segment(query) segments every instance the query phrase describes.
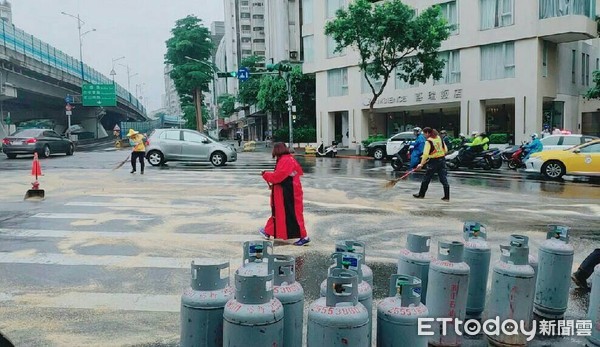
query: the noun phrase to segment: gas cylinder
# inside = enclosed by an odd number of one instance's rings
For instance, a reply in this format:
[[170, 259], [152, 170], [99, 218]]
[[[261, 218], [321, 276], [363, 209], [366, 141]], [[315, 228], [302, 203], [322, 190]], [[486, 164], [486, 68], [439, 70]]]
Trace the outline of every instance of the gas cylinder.
[[421, 280], [421, 302], [425, 304], [428, 285], [428, 277], [430, 262], [434, 259], [430, 253], [430, 236], [426, 236], [414, 234], [408, 234], [407, 239], [406, 248], [400, 250], [400, 254], [397, 266], [397, 273], [414, 276]]
[[326, 284], [326, 296], [318, 299], [311, 304], [308, 312], [307, 347], [345, 347], [349, 346], [358, 347], [368, 347], [371, 342], [371, 330], [369, 326], [369, 316], [366, 308], [358, 300], [358, 275], [356, 271], [336, 268], [330, 270]]
[[243, 243], [243, 261], [242, 265], [237, 271], [242, 275], [254, 275], [254, 274], [262, 276], [267, 275], [268, 271], [268, 258], [273, 252], [273, 244], [269, 241], [247, 241]]
[[[467, 296], [469, 285], [469, 266], [463, 261], [464, 244], [456, 241], [448, 242], [439, 241], [438, 244], [438, 259], [431, 262], [429, 273], [429, 288], [427, 294], [427, 305], [431, 317], [438, 318], [449, 318], [453, 319], [457, 318], [464, 321], [466, 314], [466, 308]], [[429, 337], [429, 344], [436, 346], [460, 346], [462, 342], [462, 336], [455, 332], [453, 321], [449, 322], [446, 336], [439, 334], [442, 331], [441, 322], [432, 322], [433, 335]]]
[[[534, 254], [533, 256], [532, 251], [533, 250], [529, 249], [529, 254], [528, 259], [529, 265], [531, 265], [534, 270], [535, 275], [534, 278], [537, 282], [538, 266], [538, 259]], [[518, 242], [523, 244], [529, 248], [529, 237], [524, 235], [520, 235], [514, 234], [510, 236], [510, 242]]]
[[[355, 253], [346, 253], [336, 252], [331, 254], [331, 258], [335, 265], [329, 269], [329, 273], [336, 269], [344, 269], [356, 272], [357, 274], [357, 279], [358, 301], [367, 309], [369, 320], [368, 325], [370, 330], [372, 326], [372, 299], [373, 295], [372, 288], [362, 277], [362, 263], [361, 261], [362, 255]], [[321, 297], [325, 297], [327, 293], [327, 279], [321, 283], [320, 292]]]
[[569, 227], [558, 225], [550, 225], [550, 230], [547, 234], [547, 239], [540, 245], [538, 253], [539, 264], [534, 303], [533, 312], [542, 317], [550, 319], [562, 319], [567, 309], [568, 298], [569, 298], [570, 279], [573, 261], [574, 250], [571, 244], [569, 244]]
[[412, 276], [393, 274], [390, 279], [390, 290], [389, 297], [384, 299], [378, 304], [377, 311], [377, 347], [400, 347], [404, 346], [427, 347], [428, 340], [426, 335], [418, 335], [418, 319], [428, 317], [428, 311], [425, 305], [420, 302], [420, 291], [421, 281], [417, 278]]
[[284, 310], [284, 338], [283, 347], [302, 347], [303, 327], [304, 301], [304, 291], [300, 283], [296, 281], [295, 262], [295, 258], [290, 256], [282, 255], [273, 255], [269, 257], [269, 272], [274, 275], [273, 290], [274, 296], [282, 303]]
[[466, 311], [466, 317], [469, 318], [479, 319], [485, 307], [486, 296], [491, 254], [491, 250], [486, 240], [487, 236], [486, 227], [478, 222], [470, 221], [464, 222], [464, 237], [465, 241], [464, 256], [464, 260], [470, 268], [468, 293]]
[[351, 240], [342, 240], [336, 242], [335, 252], [342, 252], [357, 253], [362, 255], [361, 259], [362, 263], [361, 267], [363, 275], [363, 280], [373, 287], [373, 273], [370, 267], [365, 264], [366, 260], [366, 247], [364, 243], [359, 241]]
[[588, 311], [588, 318], [592, 323], [592, 332], [588, 339], [592, 344], [596, 346], [600, 346], [600, 265], [597, 265], [594, 270], [592, 277], [592, 286], [590, 296], [590, 301]]
[[[514, 320], [519, 326], [523, 323], [526, 330], [530, 331], [533, 301], [532, 292], [535, 285], [533, 268], [529, 263], [528, 255], [529, 249], [525, 244], [513, 241], [509, 246], [501, 245], [501, 258], [493, 267], [491, 294], [487, 310], [488, 319], [499, 318], [499, 322], [505, 322], [509, 319]], [[502, 346], [527, 346], [527, 337], [522, 334], [505, 335], [500, 333], [500, 335], [488, 335], [491, 344]]]
[[[212, 259], [199, 259], [191, 262], [191, 286], [184, 291], [181, 300], [181, 327], [180, 346], [185, 347], [199, 346], [214, 347], [223, 346], [223, 315], [225, 304], [233, 297], [234, 291], [229, 285], [229, 262]], [[226, 276], [221, 275], [226, 272]]]
[[273, 296], [273, 274], [263, 276], [255, 275], [243, 275], [236, 271], [235, 278], [235, 297], [226, 303], [223, 318], [223, 346], [233, 347], [262, 346], [282, 346], [283, 342], [284, 316], [284, 310], [280, 301]]

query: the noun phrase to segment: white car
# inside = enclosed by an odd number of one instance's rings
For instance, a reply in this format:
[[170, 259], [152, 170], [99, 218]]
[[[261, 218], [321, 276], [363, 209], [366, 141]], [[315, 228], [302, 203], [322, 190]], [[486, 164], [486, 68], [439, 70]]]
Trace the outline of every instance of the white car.
[[410, 142], [415, 141], [416, 137], [412, 131], [408, 132], [402, 132], [395, 135], [389, 138], [386, 143], [386, 152], [388, 156], [392, 156], [398, 153], [403, 146], [405, 142]]
[[575, 134], [570, 135], [553, 135], [547, 136], [540, 140], [543, 145], [543, 151], [550, 150], [568, 149], [574, 146], [582, 144], [598, 139], [598, 138], [594, 136]]

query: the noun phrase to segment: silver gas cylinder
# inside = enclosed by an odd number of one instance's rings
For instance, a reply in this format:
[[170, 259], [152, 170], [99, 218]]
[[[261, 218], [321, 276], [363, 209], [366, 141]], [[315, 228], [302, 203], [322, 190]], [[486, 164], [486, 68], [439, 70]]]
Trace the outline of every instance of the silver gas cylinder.
[[417, 278], [413, 276], [395, 274], [391, 276], [389, 297], [382, 300], [377, 307], [377, 346], [386, 347], [400, 347], [404, 346], [423, 347], [427, 347], [428, 341], [427, 336], [418, 334], [418, 319], [428, 317], [429, 313], [427, 307], [420, 302], [420, 292], [421, 281]]
[[414, 234], [408, 234], [406, 244], [406, 248], [400, 250], [400, 253], [397, 266], [397, 273], [414, 276], [421, 280], [421, 302], [425, 304], [428, 285], [428, 281], [429, 267], [432, 260], [434, 259], [430, 253], [430, 236], [426, 236]]
[[489, 271], [491, 254], [491, 250], [486, 240], [487, 236], [486, 227], [478, 222], [470, 221], [464, 222], [464, 237], [465, 241], [464, 256], [464, 260], [470, 269], [468, 295], [467, 300], [466, 317], [469, 318], [479, 319], [485, 307]]
[[358, 347], [368, 347], [371, 343], [371, 330], [369, 326], [369, 316], [366, 308], [358, 301], [358, 276], [356, 271], [336, 268], [330, 270], [326, 284], [326, 296], [318, 299], [311, 304], [308, 312], [307, 347], [345, 347], [349, 346]]
[[366, 248], [365, 243], [359, 241], [351, 240], [342, 240], [336, 242], [335, 247], [335, 252], [342, 252], [357, 253], [362, 255], [361, 259], [362, 263], [363, 280], [373, 286], [373, 273], [370, 267], [366, 265]]
[[574, 252], [573, 246], [569, 242], [569, 228], [565, 226], [555, 225], [551, 225], [547, 235], [547, 239], [540, 245], [538, 253], [539, 264], [534, 303], [533, 312], [542, 317], [550, 319], [562, 319], [567, 309], [569, 295], [570, 281]]
[[594, 272], [592, 275], [592, 286], [590, 296], [590, 301], [587, 316], [590, 321], [591, 319], [592, 327], [592, 331], [590, 336], [588, 336], [588, 340], [595, 346], [600, 346], [600, 265], [597, 265], [594, 270]]
[[239, 275], [257, 275], [264, 276], [268, 274], [268, 257], [273, 254], [273, 245], [271, 241], [247, 241], [243, 243], [243, 261], [242, 266], [238, 269]]
[[[343, 269], [353, 271], [357, 273], [358, 285], [357, 283], [358, 293], [358, 301], [367, 309], [369, 317], [369, 330], [372, 326], [372, 308], [373, 294], [372, 287], [362, 278], [362, 263], [361, 261], [362, 255], [355, 253], [346, 253], [336, 252], [331, 255], [332, 262], [334, 262], [333, 266], [329, 268], [329, 274], [336, 269]], [[321, 297], [325, 297], [328, 289], [327, 286], [327, 279], [321, 283], [320, 292]]]
[[223, 318], [223, 346], [234, 347], [261, 346], [283, 346], [284, 310], [280, 301], [273, 296], [273, 274], [263, 276], [255, 275], [243, 275], [236, 271], [235, 278], [235, 298], [228, 301], [225, 307]]
[[464, 257], [464, 244], [456, 241], [448, 242], [439, 241], [438, 244], [438, 259], [431, 262], [429, 273], [429, 288], [427, 294], [427, 305], [431, 317], [438, 318], [449, 318], [453, 320], [447, 324], [448, 329], [446, 335], [441, 335], [442, 327], [442, 322], [434, 321], [432, 324], [434, 335], [429, 337], [429, 344], [436, 346], [460, 346], [462, 342], [462, 335], [456, 333], [454, 327], [454, 319], [457, 318], [464, 321], [466, 316], [466, 310], [467, 296], [469, 284], [469, 266], [463, 261]]
[[[534, 255], [531, 249], [529, 249], [529, 253], [528, 259], [529, 265], [531, 265], [534, 270], [535, 275], [534, 278], [537, 282], [538, 266], [538, 258]], [[528, 247], [529, 248], [529, 236], [514, 234], [510, 236], [510, 242], [516, 242], [521, 243]]]
[[[487, 310], [487, 319], [499, 319], [499, 323], [506, 324], [511, 319], [519, 326], [523, 325], [528, 332], [531, 328], [531, 323], [533, 303], [534, 271], [529, 262], [528, 255], [529, 249], [525, 244], [513, 241], [509, 246], [500, 245], [501, 258], [493, 267], [491, 294]], [[521, 333], [506, 335], [501, 333], [497, 335], [488, 335], [491, 344], [501, 346], [527, 346], [527, 337]], [[511, 326], [511, 330], [521, 331]]]
[[200, 259], [191, 261], [191, 286], [184, 291], [181, 300], [181, 327], [180, 346], [185, 347], [197, 347], [201, 346], [214, 347], [223, 346], [223, 314], [225, 305], [233, 296], [234, 290], [229, 284], [229, 262], [212, 259]]
[[269, 272], [274, 274], [274, 283], [273, 291], [274, 295], [282, 304], [284, 308], [284, 347], [302, 347], [303, 329], [304, 299], [304, 291], [300, 283], [296, 281], [295, 258], [291, 256], [281, 255], [273, 255], [269, 257]]

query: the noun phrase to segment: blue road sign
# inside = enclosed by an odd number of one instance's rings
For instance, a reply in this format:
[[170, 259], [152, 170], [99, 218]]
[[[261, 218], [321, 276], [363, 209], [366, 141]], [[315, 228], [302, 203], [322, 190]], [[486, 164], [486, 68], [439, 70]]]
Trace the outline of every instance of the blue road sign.
[[250, 72], [248, 68], [244, 67], [243, 67], [239, 69], [237, 73], [238, 80], [243, 81], [241, 82], [248, 80], [250, 76]]
[[74, 101], [74, 97], [71, 95], [67, 95], [65, 98], [65, 102], [68, 104], [72, 104]]

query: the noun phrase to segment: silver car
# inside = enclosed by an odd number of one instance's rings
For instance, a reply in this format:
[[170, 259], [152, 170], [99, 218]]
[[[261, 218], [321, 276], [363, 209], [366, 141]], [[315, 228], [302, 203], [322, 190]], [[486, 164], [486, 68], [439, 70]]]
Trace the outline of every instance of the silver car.
[[146, 157], [149, 163], [153, 166], [158, 166], [170, 161], [210, 162], [215, 166], [221, 166], [228, 162], [233, 162], [237, 160], [237, 152], [233, 146], [220, 143], [204, 134], [192, 130], [182, 129], [155, 129], [147, 139], [146, 152]]

